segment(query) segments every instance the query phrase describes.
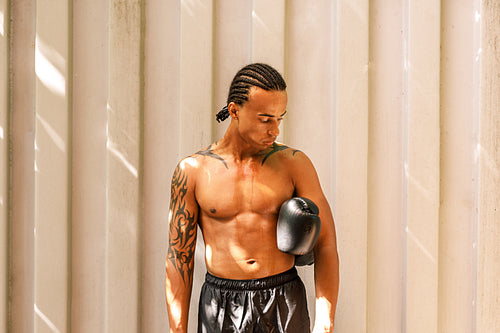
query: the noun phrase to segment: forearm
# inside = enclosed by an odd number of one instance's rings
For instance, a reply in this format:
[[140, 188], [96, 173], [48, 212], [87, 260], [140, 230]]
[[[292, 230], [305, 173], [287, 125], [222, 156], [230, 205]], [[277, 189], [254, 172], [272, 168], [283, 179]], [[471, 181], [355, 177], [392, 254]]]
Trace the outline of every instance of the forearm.
[[316, 302], [316, 316], [314, 333], [325, 332], [333, 332], [335, 317], [335, 313], [337, 304], [339, 288], [339, 260], [335, 246], [327, 248], [323, 247], [316, 250], [315, 258], [315, 280]]
[[169, 264], [169, 260], [167, 260], [166, 269], [166, 281], [165, 285], [166, 299], [169, 322], [170, 332], [187, 333], [187, 328], [189, 313], [189, 308], [192, 286], [191, 284], [185, 285], [184, 281], [180, 277], [173, 265]]

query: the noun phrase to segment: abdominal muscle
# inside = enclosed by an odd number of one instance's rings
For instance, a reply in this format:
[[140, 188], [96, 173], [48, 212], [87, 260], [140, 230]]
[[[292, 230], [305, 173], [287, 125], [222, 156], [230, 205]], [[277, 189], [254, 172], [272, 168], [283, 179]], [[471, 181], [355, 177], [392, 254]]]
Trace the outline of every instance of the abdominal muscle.
[[201, 216], [200, 223], [205, 244], [205, 258], [207, 269], [211, 274], [223, 278], [240, 280], [261, 278], [281, 273], [294, 266], [294, 256], [282, 252], [277, 248], [276, 233], [276, 215], [263, 215], [247, 213], [238, 215], [231, 219], [222, 221], [206, 216]]

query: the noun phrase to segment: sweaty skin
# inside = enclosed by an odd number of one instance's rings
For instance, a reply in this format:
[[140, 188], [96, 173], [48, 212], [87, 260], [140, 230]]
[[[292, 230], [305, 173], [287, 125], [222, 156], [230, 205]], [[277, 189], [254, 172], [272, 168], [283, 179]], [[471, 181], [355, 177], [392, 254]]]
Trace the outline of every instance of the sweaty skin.
[[169, 245], [166, 263], [166, 293], [171, 332], [186, 332], [189, 304], [191, 294], [197, 224], [200, 226], [205, 244], [205, 259], [208, 272], [218, 277], [232, 279], [254, 279], [281, 273], [294, 266], [294, 256], [279, 251], [277, 247], [276, 228], [279, 208], [283, 202], [294, 196], [302, 196], [311, 199], [319, 206], [322, 223], [321, 233], [315, 247], [315, 282], [317, 302], [316, 307], [323, 317], [316, 319], [315, 331], [328, 332], [332, 330], [338, 291], [338, 261], [334, 223], [329, 205], [323, 193], [315, 170], [309, 158], [302, 152], [275, 142], [279, 132], [279, 125], [286, 112], [287, 96], [285, 91], [267, 91], [252, 86], [248, 101], [241, 106], [231, 102], [228, 107], [232, 119], [224, 137], [219, 141], [182, 160], [175, 170], [172, 183], [169, 224]]
[[[278, 250], [276, 239], [276, 223], [280, 205], [294, 194], [294, 187], [291, 177], [286, 171], [287, 160], [292, 157], [292, 150], [288, 148], [288, 153], [280, 150], [262, 164], [265, 157], [277, 147], [284, 147], [275, 145], [267, 149], [263, 153], [245, 161], [230, 160], [228, 154], [225, 159], [228, 166], [226, 170], [223, 164], [216, 159], [205, 157], [197, 157], [201, 171], [197, 176], [197, 185], [195, 193], [199, 206], [199, 221], [206, 246], [206, 263], [208, 271], [214, 275], [224, 278], [239, 279], [251, 279], [264, 277], [284, 272], [294, 265], [294, 257]], [[213, 177], [219, 173], [224, 173], [225, 177]], [[227, 154], [220, 152], [219, 156]], [[218, 150], [216, 145], [214, 152]]]

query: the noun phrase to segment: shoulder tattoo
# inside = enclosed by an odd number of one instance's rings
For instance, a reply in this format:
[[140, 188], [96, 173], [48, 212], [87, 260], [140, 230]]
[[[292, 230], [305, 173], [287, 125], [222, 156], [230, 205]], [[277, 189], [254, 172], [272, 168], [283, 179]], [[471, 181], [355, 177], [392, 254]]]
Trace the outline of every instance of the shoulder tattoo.
[[212, 145], [209, 146], [209, 147], [204, 150], [199, 151], [195, 154], [211, 157], [220, 160], [224, 165], [226, 168], [227, 170], [228, 168], [228, 167], [225, 161], [222, 157], [218, 155], [213, 152]]
[[187, 191], [187, 176], [180, 166], [176, 167], [172, 180], [170, 208], [169, 237], [168, 258], [182, 278], [185, 285], [189, 286], [192, 282], [194, 263], [194, 254], [196, 242], [196, 232], [197, 224], [195, 218], [195, 214], [187, 209], [185, 198]]
[[[285, 145], [278, 145], [277, 143], [273, 143], [273, 144], [271, 147], [271, 151], [268, 152], [263, 159], [261, 165], [263, 165], [266, 160], [273, 154], [279, 151], [285, 150], [287, 149], [291, 149], [291, 148]], [[299, 150], [295, 150], [291, 153], [294, 157], [295, 153], [299, 152]]]

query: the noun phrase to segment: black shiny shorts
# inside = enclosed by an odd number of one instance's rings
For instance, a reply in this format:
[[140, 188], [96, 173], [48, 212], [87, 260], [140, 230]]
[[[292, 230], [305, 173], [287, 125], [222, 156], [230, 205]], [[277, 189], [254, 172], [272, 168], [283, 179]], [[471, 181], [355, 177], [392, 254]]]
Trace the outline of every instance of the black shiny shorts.
[[207, 273], [205, 282], [202, 287], [199, 304], [198, 321], [198, 332], [208, 333], [231, 332], [274, 332], [301, 333], [310, 332], [310, 321], [308, 312], [305, 288], [294, 266], [293, 268], [283, 273], [265, 278], [249, 280], [232, 280], [219, 278]]

